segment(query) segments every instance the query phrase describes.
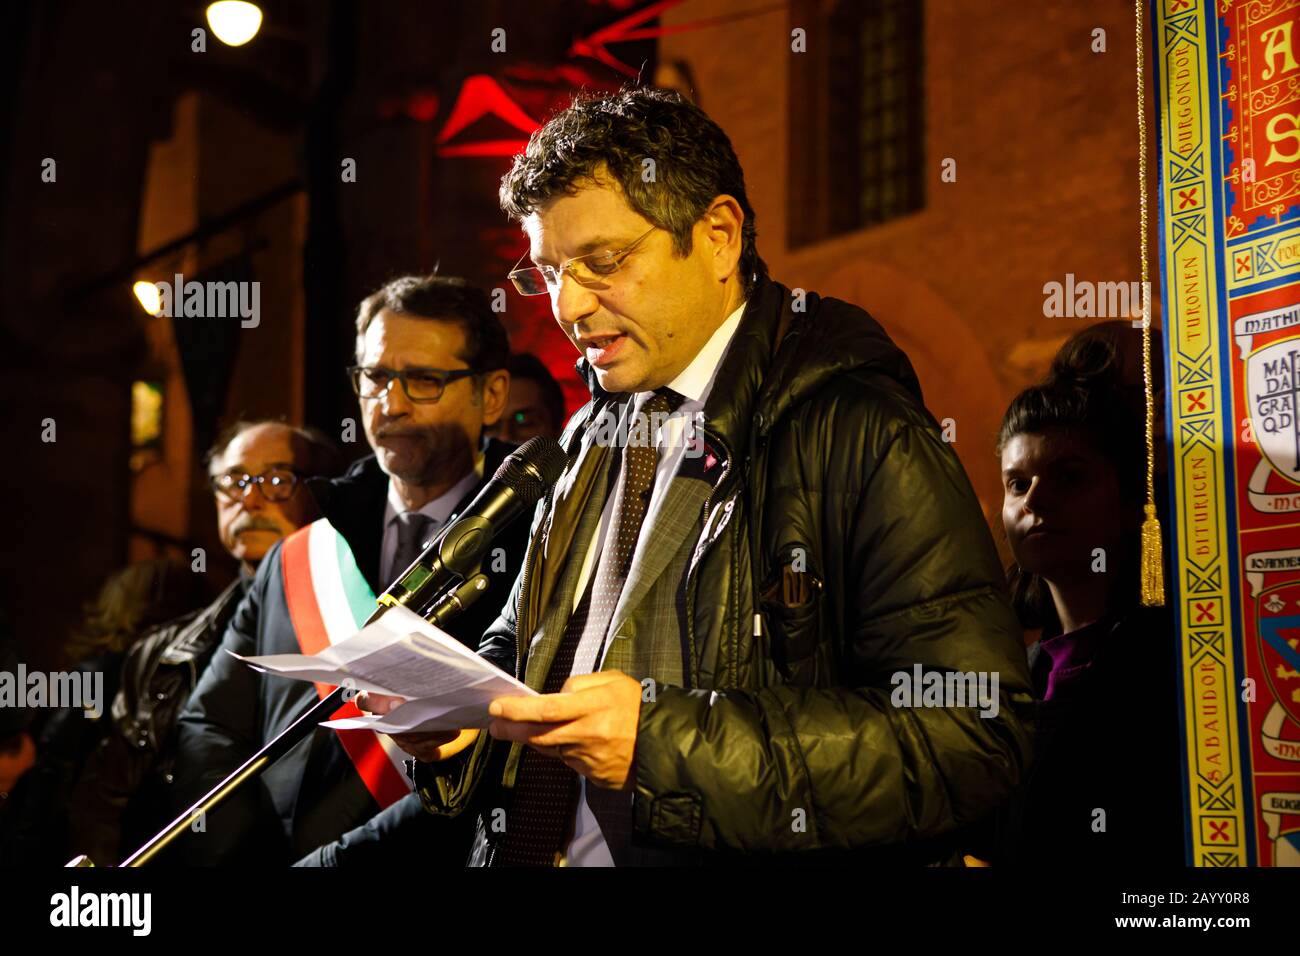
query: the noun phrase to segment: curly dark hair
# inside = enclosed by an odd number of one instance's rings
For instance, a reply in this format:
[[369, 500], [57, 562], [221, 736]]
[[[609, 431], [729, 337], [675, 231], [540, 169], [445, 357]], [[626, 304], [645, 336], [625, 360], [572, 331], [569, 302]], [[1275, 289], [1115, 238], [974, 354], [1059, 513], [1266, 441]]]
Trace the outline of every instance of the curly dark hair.
[[[755, 214], [748, 199], [742, 169], [727, 134], [699, 108], [674, 91], [650, 88], [629, 88], [612, 95], [582, 94], [532, 135], [524, 152], [515, 157], [512, 167], [502, 180], [499, 195], [501, 208], [517, 222], [552, 200], [608, 175], [620, 187], [631, 208], [648, 221], [672, 234], [676, 255], [687, 256], [692, 248], [692, 228], [718, 195], [733, 196], [744, 215], [739, 269], [745, 296], [751, 295], [758, 280], [767, 276], [767, 267], [757, 252]], [[644, 160], [653, 159], [655, 175], [648, 183], [643, 176]]]

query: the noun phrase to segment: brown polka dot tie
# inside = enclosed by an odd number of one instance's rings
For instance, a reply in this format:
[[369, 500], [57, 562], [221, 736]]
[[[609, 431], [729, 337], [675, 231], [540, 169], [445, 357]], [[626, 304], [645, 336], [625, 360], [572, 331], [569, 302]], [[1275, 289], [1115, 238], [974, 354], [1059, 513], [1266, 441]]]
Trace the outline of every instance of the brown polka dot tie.
[[[614, 520], [596, 564], [590, 584], [570, 618], [542, 688], [542, 693], [558, 693], [572, 673], [577, 650], [587, 636], [603, 650], [608, 629], [628, 572], [653, 490], [658, 457], [655, 432], [665, 417], [678, 408], [684, 398], [667, 388], [657, 390], [630, 424], [613, 505]], [[510, 866], [554, 866], [570, 838], [580, 790], [578, 774], [561, 761], [525, 746], [519, 764], [513, 796], [494, 864]], [[597, 652], [594, 665], [598, 668], [602, 653]]]

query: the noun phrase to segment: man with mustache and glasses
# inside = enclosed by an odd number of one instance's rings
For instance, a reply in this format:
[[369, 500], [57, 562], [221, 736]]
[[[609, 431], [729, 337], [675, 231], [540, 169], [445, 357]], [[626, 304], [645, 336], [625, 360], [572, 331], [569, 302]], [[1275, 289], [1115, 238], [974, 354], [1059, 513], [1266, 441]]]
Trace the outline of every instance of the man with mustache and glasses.
[[[270, 549], [223, 638], [222, 648], [241, 655], [313, 653], [356, 632], [375, 605], [373, 598], [397, 578], [446, 524], [471, 501], [515, 446], [482, 436], [503, 414], [509, 387], [507, 335], [484, 292], [455, 277], [408, 277], [393, 280], [361, 302], [356, 323], [356, 364], [347, 370], [372, 455], [355, 463], [342, 477], [308, 484], [323, 517]], [[460, 821], [450, 826], [424, 813], [406, 775], [403, 752], [372, 732], [318, 729], [258, 778], [235, 793], [180, 842], [187, 862], [203, 866], [233, 863], [288, 864], [321, 847], [305, 865], [347, 866], [375, 848], [392, 855], [418, 850], [425, 861], [446, 845], [459, 865], [469, 833]], [[315, 685], [264, 675], [228, 654], [218, 653], [180, 716], [176, 810], [189, 806], [280, 732], [319, 697]], [[528, 533], [526, 521], [496, 539], [483, 568], [491, 583], [486, 594], [447, 628], [450, 633], [474, 647], [505, 601], [518, 571]], [[357, 713], [349, 701], [342, 713]]]
[[71, 799], [70, 845], [100, 865], [114, 865], [170, 821], [176, 718], [209, 662], [259, 563], [277, 541], [318, 517], [317, 505], [302, 485], [306, 476], [337, 476], [345, 463], [337, 446], [325, 434], [276, 421], [239, 421], [222, 434], [207, 455], [209, 484], [214, 494], [220, 539], [227, 552], [239, 562], [240, 574], [210, 605], [159, 626], [132, 646], [123, 664], [121, 686], [113, 702], [110, 730], [88, 760]]

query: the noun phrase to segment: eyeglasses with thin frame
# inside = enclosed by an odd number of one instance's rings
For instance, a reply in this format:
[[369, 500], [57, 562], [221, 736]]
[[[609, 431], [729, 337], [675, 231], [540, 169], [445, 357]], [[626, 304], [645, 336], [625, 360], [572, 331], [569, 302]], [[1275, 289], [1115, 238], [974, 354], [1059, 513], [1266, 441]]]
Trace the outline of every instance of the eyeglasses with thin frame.
[[265, 499], [272, 502], [283, 502], [292, 497], [296, 490], [299, 480], [299, 475], [291, 469], [281, 466], [271, 466], [259, 474], [254, 475], [238, 470], [210, 476], [209, 485], [214, 493], [231, 501], [238, 501], [246, 497], [249, 488], [256, 485]]
[[557, 267], [546, 265], [520, 268], [519, 265], [529, 253], [524, 254], [508, 276], [521, 295], [533, 296], [546, 294], [550, 288], [559, 286], [563, 273], [568, 273], [580, 284], [585, 286], [599, 283], [617, 273], [630, 253], [659, 227], [652, 228], [622, 249], [595, 252], [569, 259]]
[[407, 397], [414, 403], [436, 403], [442, 396], [447, 385], [457, 380], [478, 374], [474, 369], [460, 369], [450, 370], [427, 367], [409, 367], [401, 370], [380, 366], [352, 366], [347, 370], [355, 394], [360, 398], [369, 400], [383, 397], [395, 381], [399, 382]]

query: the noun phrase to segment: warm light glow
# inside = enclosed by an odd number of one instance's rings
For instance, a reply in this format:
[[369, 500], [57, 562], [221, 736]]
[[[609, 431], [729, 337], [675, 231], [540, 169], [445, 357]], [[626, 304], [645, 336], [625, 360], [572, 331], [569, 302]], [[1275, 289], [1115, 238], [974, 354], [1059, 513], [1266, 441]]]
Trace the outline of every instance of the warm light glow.
[[161, 310], [161, 297], [157, 286], [151, 282], [142, 280], [134, 282], [133, 291], [143, 308], [151, 315], [158, 315]]
[[132, 444], [137, 449], [158, 444], [162, 436], [163, 392], [161, 383], [145, 381], [134, 381], [132, 385], [132, 399], [131, 422]]
[[257, 33], [260, 27], [263, 15], [261, 9], [255, 4], [241, 0], [222, 0], [209, 5], [206, 11], [207, 20], [214, 34], [224, 43], [231, 46], [240, 46], [251, 40]]

